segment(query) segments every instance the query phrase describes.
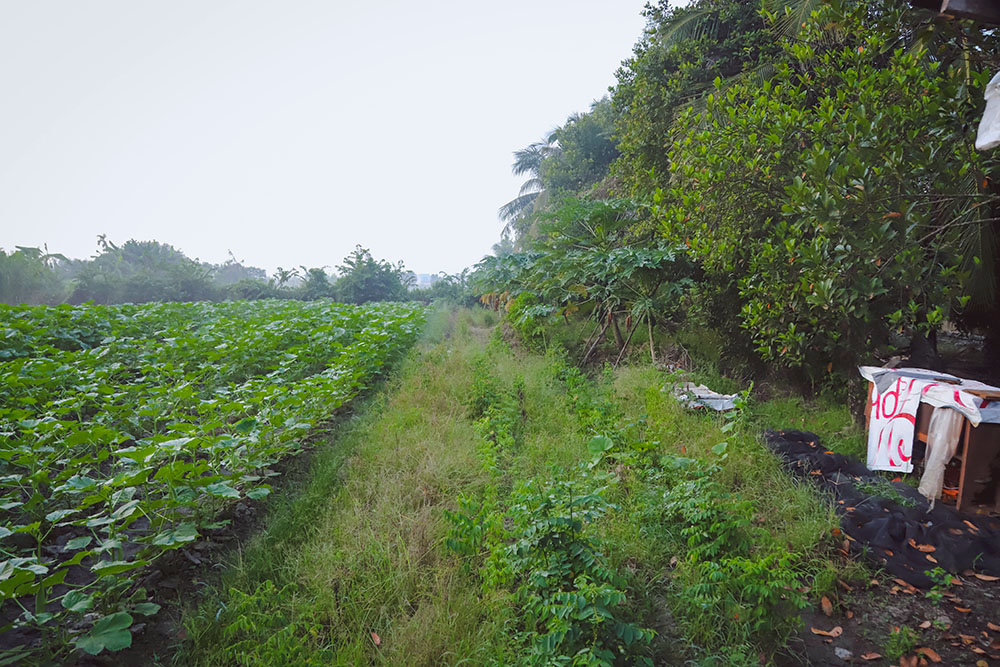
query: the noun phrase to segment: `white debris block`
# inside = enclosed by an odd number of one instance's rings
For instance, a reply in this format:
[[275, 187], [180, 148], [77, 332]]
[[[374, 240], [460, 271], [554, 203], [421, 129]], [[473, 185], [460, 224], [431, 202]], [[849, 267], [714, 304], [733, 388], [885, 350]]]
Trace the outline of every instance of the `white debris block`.
[[672, 395], [688, 407], [699, 409], [706, 408], [722, 412], [735, 409], [737, 394], [720, 394], [703, 385], [698, 385], [692, 382], [684, 382], [674, 388]]

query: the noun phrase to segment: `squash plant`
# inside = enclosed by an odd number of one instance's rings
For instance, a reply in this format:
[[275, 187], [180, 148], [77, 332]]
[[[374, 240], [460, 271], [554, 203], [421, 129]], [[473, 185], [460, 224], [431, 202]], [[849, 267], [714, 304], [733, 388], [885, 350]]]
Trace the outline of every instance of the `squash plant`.
[[159, 608], [136, 583], [141, 571], [162, 553], [191, 544], [206, 530], [225, 525], [215, 520], [220, 510], [239, 499], [266, 497], [274, 463], [305, 448], [305, 438], [334, 411], [357, 395], [414, 341], [422, 320], [422, 308], [414, 304], [373, 304], [357, 307], [327, 302], [261, 301], [250, 302], [61, 307], [3, 307], [0, 311], [0, 596], [5, 618], [14, 620], [1, 630], [33, 629], [42, 633], [41, 651], [57, 656], [73, 647], [88, 654], [128, 647], [134, 616], [155, 614]]

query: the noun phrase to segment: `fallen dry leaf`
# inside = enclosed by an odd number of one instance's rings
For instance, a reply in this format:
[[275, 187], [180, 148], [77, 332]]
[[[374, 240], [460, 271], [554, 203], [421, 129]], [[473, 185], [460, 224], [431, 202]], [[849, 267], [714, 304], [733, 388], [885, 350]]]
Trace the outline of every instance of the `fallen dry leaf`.
[[938, 663], [942, 662], [942, 658], [937, 652], [930, 648], [918, 648], [916, 652], [924, 656], [932, 662], [934, 663]]
[[959, 612], [962, 613], [970, 613], [972, 608], [968, 608], [955, 606], [954, 609]]
[[838, 584], [847, 591], [849, 592], [853, 591], [853, 587], [843, 581], [838, 579]]
[[969, 527], [971, 529], [976, 532], [979, 532], [979, 528], [974, 524], [967, 520], [963, 520], [963, 523]]
[[833, 606], [831, 600], [826, 596], [821, 597], [821, 606], [824, 613], [828, 617], [832, 615], [833, 611]]
[[933, 545], [921, 544], [916, 543], [912, 537], [908, 542], [910, 546], [916, 549], [921, 552], [926, 553], [930, 553], [935, 551], [937, 549]]
[[922, 629], [925, 629], [930, 628], [932, 624], [931, 621], [927, 620], [923, 622], [918, 626]]
[[960, 632], [960, 637], [963, 643], [967, 645], [972, 644], [976, 640], [975, 636], [971, 635], [961, 634]]
[[939, 562], [934, 557], [929, 554], [925, 554], [925, 558], [929, 561], [936, 564]]
[[834, 638], [841, 636], [843, 634], [843, 630], [841, 626], [837, 626], [828, 631], [827, 631], [813, 627], [810, 628], [811, 632], [817, 635]]
[[381, 644], [381, 640], [378, 634], [373, 631], [371, 632], [370, 633], [371, 637], [375, 645], [378, 646]]
[[970, 647], [970, 650], [975, 653], [981, 655], [985, 655], [986, 651], [978, 647], [972, 646], [974, 647]]
[[991, 622], [987, 622], [987, 626], [990, 630], [995, 631], [1000, 631], [1000, 626], [997, 625]]
[[899, 667], [918, 667], [918, 657], [915, 655], [911, 656], [901, 656], [899, 662]]
[[984, 660], [979, 660], [975, 663], [977, 667], [989, 667], [989, 664]]
[[979, 573], [975, 573], [974, 576], [980, 580], [989, 582], [1000, 581], [1000, 577], [983, 574]]
[[846, 613], [846, 617], [851, 620], [854, 616], [854, 612], [850, 610], [849, 609]]
[[882, 655], [878, 653], [874, 652], [870, 652], [860, 655], [861, 658], [867, 661], [876, 660], [882, 657]]

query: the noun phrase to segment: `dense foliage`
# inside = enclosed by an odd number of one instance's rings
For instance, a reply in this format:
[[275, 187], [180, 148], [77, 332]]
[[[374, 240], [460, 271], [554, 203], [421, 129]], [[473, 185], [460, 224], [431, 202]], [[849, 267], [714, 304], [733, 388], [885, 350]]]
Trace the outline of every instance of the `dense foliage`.
[[380, 375], [416, 337], [423, 309], [410, 303], [362, 306], [273, 301], [103, 307], [0, 307], [0, 591], [5, 632], [40, 630], [41, 641], [6, 656], [60, 654], [70, 647], [91, 654], [127, 647], [134, 615], [153, 615], [159, 608], [136, 583], [136, 574], [166, 551], [192, 544], [203, 531], [225, 525], [216, 519], [220, 510], [239, 499], [265, 497], [275, 462], [304, 448], [309, 434]]
[[623, 320], [629, 335], [644, 320], [651, 329], [657, 320], [677, 314], [681, 296], [692, 275], [692, 266], [683, 252], [652, 233], [640, 234], [643, 219], [649, 220], [649, 210], [629, 200], [586, 201], [570, 199], [549, 214], [541, 216], [540, 236], [532, 242], [530, 250], [485, 259], [478, 267], [477, 281], [485, 303], [497, 309], [504, 308], [517, 328], [529, 338], [538, 333], [547, 316], [557, 313], [567, 318], [577, 313], [586, 314], [605, 330], [612, 329], [620, 347], [626, 343], [618, 320]]
[[818, 370], [831, 365], [845, 372], [856, 363], [858, 351], [884, 349], [893, 327], [928, 336], [967, 301], [970, 273], [963, 265], [965, 232], [969, 225], [989, 225], [978, 210], [991, 199], [986, 189], [998, 163], [975, 153], [968, 131], [980, 105], [967, 94], [969, 86], [982, 90], [988, 74], [968, 72], [886, 45], [884, 34], [867, 30], [860, 19], [823, 10], [812, 19], [819, 25], [836, 19], [851, 38], [833, 47], [822, 47], [819, 33], [803, 33], [810, 41], [793, 43], [772, 78], [760, 85], [736, 84], [710, 98], [703, 113], [686, 112], [679, 120], [672, 149], [670, 189], [660, 193], [663, 228], [667, 237], [687, 239], [712, 282], [738, 295], [734, 302], [716, 298], [710, 306], [744, 328], [763, 359]]
[[[606, 316], [617, 348], [624, 348], [615, 317], [626, 312], [663, 323], [688, 318], [719, 333], [731, 359], [740, 365], [789, 367], [814, 384], [831, 373], [842, 378], [859, 362], [909, 351], [916, 364], [936, 364], [936, 333], [948, 323], [981, 330], [995, 341], [1000, 338], [1000, 214], [997, 153], [977, 153], [973, 147], [986, 82], [1000, 65], [995, 30], [967, 21], [943, 21], [898, 0], [854, 1], [699, 0], [679, 9], [665, 2], [647, 7], [648, 28], [619, 73], [609, 109], [597, 107], [556, 130], [534, 167], [539, 195], [514, 225], [519, 253], [489, 257], [480, 265], [481, 289], [492, 306], [506, 305], [513, 323], [535, 337], [550, 313]], [[615, 261], [670, 250], [677, 255], [668, 262], [643, 264], [645, 289], [615, 281], [627, 298], [608, 296], [592, 264], [587, 280], [579, 272], [585, 247], [603, 253], [614, 275], [628, 272]], [[573, 129], [614, 118], [617, 159], [602, 171], [561, 144]], [[618, 210], [614, 235], [600, 240], [593, 216], [603, 207]], [[675, 288], [658, 298], [647, 287], [658, 283]], [[589, 170], [585, 181], [554, 177]]]

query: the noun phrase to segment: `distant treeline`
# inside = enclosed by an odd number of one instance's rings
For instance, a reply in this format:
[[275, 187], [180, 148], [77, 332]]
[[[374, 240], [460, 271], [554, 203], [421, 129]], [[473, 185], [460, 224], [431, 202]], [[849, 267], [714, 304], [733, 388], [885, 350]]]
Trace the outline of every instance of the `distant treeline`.
[[11, 304], [79, 304], [87, 302], [106, 304], [169, 301], [185, 302], [275, 298], [308, 300], [327, 298], [346, 303], [447, 299], [457, 301], [467, 300], [466, 275], [445, 276], [426, 289], [412, 290], [414, 276], [402, 265], [374, 259], [369, 250], [359, 246], [338, 265], [333, 276], [321, 267], [279, 268], [270, 278], [264, 269], [246, 265], [233, 257], [221, 264], [211, 264], [190, 258], [166, 242], [129, 240], [119, 246], [101, 235], [98, 240], [99, 251], [93, 258], [78, 260], [37, 248], [19, 246], [13, 251], [0, 250], [0, 302]]

